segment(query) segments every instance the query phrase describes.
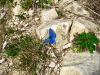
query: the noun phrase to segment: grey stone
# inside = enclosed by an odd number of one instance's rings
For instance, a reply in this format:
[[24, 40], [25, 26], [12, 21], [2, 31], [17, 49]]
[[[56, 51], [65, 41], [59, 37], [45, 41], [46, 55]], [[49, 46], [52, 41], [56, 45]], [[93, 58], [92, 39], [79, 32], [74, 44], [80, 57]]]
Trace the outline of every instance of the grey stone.
[[[97, 74], [95, 75], [100, 75], [100, 72], [97, 71], [100, 70], [100, 54], [99, 54], [95, 52], [92, 54], [88, 53], [90, 52], [77, 53], [69, 52], [65, 54], [67, 55], [63, 56], [62, 67], [62, 70], [64, 66], [65, 67], [67, 68], [63, 69], [70, 72], [68, 73], [71, 73], [71, 74], [67, 74], [68, 75], [72, 75], [72, 74], [74, 75], [76, 74], [74, 74], [72, 72], [72, 70], [69, 69], [72, 67], [74, 67], [73, 72], [74, 71], [78, 70], [79, 72], [78, 71], [79, 75], [91, 75], [95, 74], [93, 75]], [[59, 75], [63, 75], [65, 74], [61, 74]]]
[[8, 71], [8, 66], [7, 62], [0, 64], [0, 75], [6, 75], [6, 74]]
[[[61, 0], [59, 3], [59, 7], [65, 14], [68, 10], [70, 13], [69, 15], [71, 15], [71, 13], [83, 16], [88, 17], [90, 16], [89, 12], [84, 9], [77, 1], [71, 0]], [[68, 15], [67, 13], [66, 16]], [[77, 16], [76, 15], [76, 17], [77, 17]], [[72, 18], [72, 17], [71, 16], [71, 18]]]
[[58, 49], [59, 52], [61, 49], [61, 47], [67, 43], [68, 43], [68, 33], [71, 26], [72, 21], [70, 20], [55, 20], [53, 21], [52, 21], [42, 26], [38, 27], [36, 31], [38, 36], [39, 36], [39, 38], [44, 40], [45, 39], [48, 37], [48, 32], [49, 28], [53, 29], [55, 32], [57, 36], [56, 39], [55, 47]]
[[74, 38], [74, 35], [77, 33], [81, 33], [85, 31], [86, 32], [95, 32], [95, 30], [97, 27], [97, 25], [89, 21], [82, 19], [76, 19], [78, 20], [74, 19], [76, 20], [66, 19], [64, 20], [54, 20], [46, 24], [39, 26], [36, 31], [38, 36], [39, 36], [39, 38], [44, 40], [45, 39], [48, 37], [48, 32], [49, 28], [53, 29], [55, 32], [57, 36], [56, 38], [56, 42], [54, 46], [55, 47], [59, 50], [57, 51], [61, 51], [61, 49], [65, 48], [65, 44], [67, 47], [67, 45], [70, 41], [71, 43]]
[[5, 11], [2, 7], [2, 9], [0, 9], [0, 19], [2, 19], [5, 15]]
[[42, 24], [46, 24], [46, 23], [51, 21], [58, 17], [58, 15], [55, 9], [54, 8], [52, 9], [46, 9], [41, 11], [41, 18]]
[[75, 0], [61, 0], [59, 3], [59, 7], [62, 8], [63, 8], [67, 5], [73, 2]]
[[22, 14], [20, 13], [24, 13], [24, 9], [19, 5], [16, 5], [13, 9], [14, 16], [17, 15]]
[[21, 0], [14, 0], [13, 3], [21, 4], [20, 3]]
[[70, 33], [70, 40], [71, 42], [74, 38], [74, 34], [77, 33], [82, 33], [83, 31], [88, 32], [95, 32], [95, 31], [97, 27], [97, 25], [92, 22], [82, 19], [78, 19], [76, 20], [77, 19], [73, 20], [73, 22]]
[[[49, 28], [53, 29], [54, 31], [57, 35], [56, 40], [56, 44], [55, 42], [54, 47], [56, 47], [59, 53], [60, 52], [62, 51], [62, 49], [69, 48], [71, 45], [72, 41], [74, 38], [74, 34], [78, 33], [82, 33], [83, 31], [88, 32], [95, 32], [95, 30], [97, 27], [97, 25], [89, 21], [82, 19], [73, 20], [69, 19], [65, 19], [67, 20], [55, 20], [48, 23], [37, 28], [36, 32], [40, 39], [44, 39], [48, 37], [48, 32]], [[99, 54], [95, 52], [92, 54], [88, 53], [90, 52], [77, 53], [69, 52], [63, 55], [66, 55], [61, 58], [63, 58], [60, 73], [60, 75], [94, 75], [92, 74], [100, 75], [100, 72], [97, 70], [100, 70], [100, 54]], [[70, 51], [72, 51], [71, 49]]]

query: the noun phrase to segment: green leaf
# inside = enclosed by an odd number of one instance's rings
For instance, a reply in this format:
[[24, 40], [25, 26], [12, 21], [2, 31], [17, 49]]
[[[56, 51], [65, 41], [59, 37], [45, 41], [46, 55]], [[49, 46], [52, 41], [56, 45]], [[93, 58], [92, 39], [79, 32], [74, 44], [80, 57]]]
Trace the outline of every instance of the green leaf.
[[5, 50], [5, 53], [9, 56], [14, 56], [18, 55], [19, 51], [20, 51], [20, 47], [17, 45], [13, 43], [11, 43], [8, 45], [7, 46]]
[[96, 44], [100, 42], [98, 38], [92, 33], [90, 33], [82, 32], [82, 33], [77, 35], [75, 38], [75, 45], [80, 45], [80, 49], [78, 49], [79, 51], [82, 47], [82, 49], [86, 48], [89, 49], [90, 53], [94, 53], [92, 52], [96, 49], [95, 48], [94, 44]]
[[48, 4], [51, 4], [51, 0], [48, 0]]
[[88, 45], [88, 50], [89, 48], [90, 54], [91, 52], [92, 54], [95, 49], [94, 45]]
[[44, 2], [44, 0], [40, 0], [40, 6], [42, 9]]

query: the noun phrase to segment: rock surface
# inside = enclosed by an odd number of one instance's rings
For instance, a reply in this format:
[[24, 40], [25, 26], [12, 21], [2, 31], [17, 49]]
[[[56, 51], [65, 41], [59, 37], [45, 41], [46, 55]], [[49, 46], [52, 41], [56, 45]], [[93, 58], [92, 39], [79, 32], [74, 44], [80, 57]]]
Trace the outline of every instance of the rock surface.
[[16, 5], [13, 9], [14, 16], [17, 15], [18, 15], [24, 12], [24, 10], [20, 5]]
[[[66, 55], [62, 57], [63, 59], [61, 66], [62, 66], [61, 70], [60, 75], [93, 75], [94, 72], [94, 75], [99, 75], [100, 73], [100, 72], [99, 69], [100, 71], [100, 54], [99, 54], [95, 52], [92, 54], [88, 53], [90, 52], [77, 53], [70, 52], [66, 53]], [[97, 71], [98, 71], [99, 71], [98, 73]]]
[[[67, 19], [65, 20], [55, 20], [48, 23], [37, 28], [37, 33], [39, 37], [39, 38], [43, 38], [44, 39], [48, 37], [48, 29], [50, 28], [54, 30], [57, 35], [56, 42], [54, 46], [58, 49], [59, 52], [63, 51], [61, 50], [67, 48], [71, 46], [71, 43], [68, 42], [72, 42], [73, 38], [74, 40], [74, 35], [77, 33], [82, 33], [83, 31], [88, 32], [95, 32], [95, 31], [97, 27], [97, 25], [89, 21], [82, 19], [78, 19], [70, 20], [72, 19]], [[93, 75], [93, 74], [99, 75], [100, 73], [100, 72], [98, 72], [100, 69], [100, 56], [99, 54], [95, 52], [92, 54], [88, 53], [90, 52], [77, 53], [73, 53], [71, 49], [70, 51], [69, 51], [66, 53], [65, 54], [62, 58], [61, 64], [60, 75]], [[59, 55], [61, 55], [60, 53]], [[97, 74], [96, 73], [97, 71]]]
[[21, 4], [20, 3], [21, 0], [14, 0], [13, 3]]
[[61, 8], [66, 6], [68, 4], [74, 1], [75, 0], [61, 0], [59, 3], [59, 7], [61, 7]]
[[82, 19], [76, 19], [78, 20], [73, 20], [73, 22], [70, 33], [70, 40], [71, 42], [74, 38], [74, 34], [77, 33], [82, 33], [83, 31], [88, 32], [95, 32], [95, 31], [97, 27], [97, 25], [92, 22]]
[[79, 69], [78, 69], [74, 67], [70, 66], [71, 67], [62, 67], [60, 73], [60, 75], [82, 75], [82, 74]]
[[57, 0], [53, 0], [55, 4], [59, 1]]
[[6, 75], [9, 70], [8, 67], [9, 69], [8, 64], [7, 62], [3, 62], [5, 63], [0, 63], [0, 75]]
[[42, 24], [44, 24], [51, 21], [56, 18], [58, 17], [58, 15], [55, 9], [53, 8], [54, 9], [50, 9], [42, 10], [41, 13], [41, 18]]
[[0, 59], [0, 64], [4, 62], [5, 60], [5, 58], [1, 58], [3, 59]]
[[37, 29], [37, 34], [39, 37], [44, 39], [48, 37], [48, 29], [50, 28], [54, 30], [57, 36], [56, 41], [56, 48], [58, 48], [60, 52], [60, 50], [61, 46], [66, 45], [64, 44], [68, 43], [68, 38], [67, 40], [68, 36], [68, 33], [71, 26], [72, 21], [70, 20], [55, 20], [57, 21], [52, 21], [47, 24], [43, 26], [41, 26], [38, 28]]
[[73, 3], [68, 5], [68, 6], [63, 9], [69, 11], [70, 11], [74, 13], [79, 15], [83, 15], [88, 17], [89, 16], [89, 12], [82, 8], [82, 6], [81, 6], [76, 2], [74, 1]]
[[5, 15], [5, 11], [2, 7], [2, 9], [0, 9], [0, 19], [2, 19]]
[[[77, 18], [79, 16], [89, 17], [90, 16], [89, 12], [84, 9], [77, 1], [71, 0], [61, 0], [59, 3], [59, 7], [62, 12], [64, 12], [64, 15], [68, 17], [66, 18]], [[69, 14], [68, 15], [68, 13], [69, 13]], [[76, 17], [76, 15], [77, 15], [77, 16]]]
[[89, 31], [94, 32], [97, 27], [95, 24], [89, 21], [88, 21], [81, 19], [73, 20], [69, 19], [67, 20], [55, 20], [48, 23], [44, 25], [37, 28], [37, 34], [39, 37], [44, 39], [48, 37], [48, 29], [50, 28], [54, 30], [57, 35], [56, 40], [55, 47], [59, 50], [57, 51], [61, 51], [62, 47], [63, 46], [69, 42], [70, 42], [74, 39], [74, 35], [77, 33], [82, 33], [83, 31], [87, 32], [91, 32]]

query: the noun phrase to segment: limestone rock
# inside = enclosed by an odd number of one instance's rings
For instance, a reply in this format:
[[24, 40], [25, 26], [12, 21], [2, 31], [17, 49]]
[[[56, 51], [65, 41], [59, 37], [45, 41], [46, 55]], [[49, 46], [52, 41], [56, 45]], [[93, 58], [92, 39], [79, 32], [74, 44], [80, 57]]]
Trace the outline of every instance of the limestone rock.
[[59, 3], [59, 7], [62, 8], [64, 7], [68, 4], [74, 1], [75, 0], [61, 0]]
[[35, 21], [39, 20], [39, 18], [37, 17], [35, 17]]
[[55, 67], [56, 64], [53, 62], [52, 61], [49, 65], [49, 67]]
[[68, 43], [68, 44], [63, 46], [62, 49], [65, 49], [71, 47], [72, 43]]
[[0, 75], [6, 75], [8, 71], [8, 63], [6, 62], [2, 63], [0, 63]]
[[4, 8], [0, 9], [0, 19], [2, 19], [4, 17], [5, 13], [4, 9], [2, 9]]
[[9, 75], [19, 75], [19, 72], [17, 71], [11, 71], [13, 72]]
[[1, 58], [3, 59], [0, 59], [0, 64], [5, 61], [5, 58]]
[[83, 31], [88, 32], [94, 32], [97, 27], [98, 26], [93, 23], [89, 21], [82, 19], [76, 19], [78, 20], [74, 20], [71, 28], [70, 35], [70, 40], [71, 42], [74, 38], [74, 34], [77, 33], [82, 33]]
[[3, 44], [2, 50], [3, 49], [6, 47], [7, 43], [7, 42], [6, 40]]
[[79, 69], [78, 69], [74, 67], [62, 67], [60, 73], [60, 75], [82, 75]]
[[[100, 70], [100, 54], [99, 54], [95, 52], [92, 54], [91, 54], [88, 52], [78, 53], [68, 52], [68, 54], [67, 52], [65, 56], [63, 56], [62, 65], [61, 64], [62, 67], [60, 75], [93, 75], [94, 72], [94, 75], [100, 75], [100, 71], [99, 70]], [[96, 74], [97, 71], [99, 71], [98, 73]], [[74, 73], [78, 73], [79, 74], [74, 74]], [[62, 74], [63, 73], [65, 74]]]
[[13, 10], [14, 15], [18, 15], [24, 12], [24, 10], [20, 5], [16, 5], [15, 9], [14, 7]]
[[14, 24], [17, 25], [18, 25], [18, 22], [15, 21]]
[[21, 4], [20, 3], [21, 0], [14, 0], [13, 3]]
[[48, 33], [49, 28], [53, 29], [55, 32], [57, 36], [56, 39], [56, 44], [55, 42], [56, 48], [60, 49], [58, 50], [60, 51], [61, 46], [66, 45], [64, 44], [68, 43], [68, 33], [69, 29], [71, 26], [72, 21], [70, 20], [54, 20], [56, 21], [52, 21], [42, 26], [38, 27], [36, 31], [38, 36], [39, 36], [40, 39], [44, 38], [42, 39], [44, 39], [48, 37], [49, 36]]
[[41, 13], [41, 20], [44, 25], [46, 23], [53, 20], [58, 17], [58, 15], [55, 9], [53, 8], [54, 9], [50, 9], [42, 10]]
[[87, 17], [91, 16], [90, 15], [88, 11], [87, 11], [80, 5], [75, 1], [73, 0], [61, 0], [59, 3], [59, 5], [60, 9], [64, 11], [64, 12], [68, 11], [75, 14], [81, 15]]
[[82, 15], [89, 16], [89, 12], [82, 8], [77, 2], [73, 2], [73, 3], [67, 6], [64, 10], [67, 10], [79, 15]]
[[0, 66], [0, 75], [3, 75], [5, 71], [5, 68], [3, 67], [1, 68]]
[[30, 16], [34, 16], [33, 15], [34, 10], [30, 9], [29, 9], [28, 13]]
[[85, 31], [86, 32], [91, 32], [89, 31], [94, 32], [97, 27], [98, 26], [93, 23], [89, 21], [82, 19], [73, 20], [73, 21], [70, 19], [66, 19], [68, 20], [55, 20], [48, 23], [39, 27], [38, 27], [36, 31], [38, 36], [39, 36], [40, 39], [44, 39], [48, 37], [49, 36], [48, 33], [49, 28], [53, 29], [55, 32], [57, 36], [56, 39], [55, 47], [60, 51], [62, 49], [64, 49], [68, 47], [66, 46], [70, 47], [70, 45], [66, 45], [69, 43], [67, 42], [72, 42], [73, 38], [74, 40], [74, 35], [77, 33], [81, 33]]
[[77, 21], [74, 21], [72, 27], [71, 26], [70, 36], [70, 40], [71, 42], [74, 38], [74, 34], [77, 33], [81, 33], [85, 31], [85, 32], [89, 32], [87, 28], [86, 29], [85, 25]]
[[55, 4], [59, 1], [57, 0], [53, 0]]

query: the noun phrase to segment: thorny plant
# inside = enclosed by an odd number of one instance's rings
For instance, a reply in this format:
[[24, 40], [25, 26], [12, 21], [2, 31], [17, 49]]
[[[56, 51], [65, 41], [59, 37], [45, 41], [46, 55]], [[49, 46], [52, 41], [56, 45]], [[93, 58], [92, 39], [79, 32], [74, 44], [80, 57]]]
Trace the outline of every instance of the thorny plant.
[[72, 47], [74, 51], [81, 52], [84, 50], [88, 49], [90, 53], [94, 53], [93, 52], [95, 49], [96, 43], [97, 45], [100, 41], [95, 35], [94, 33], [90, 33], [82, 32], [82, 33], [77, 35], [74, 40], [74, 46]]

